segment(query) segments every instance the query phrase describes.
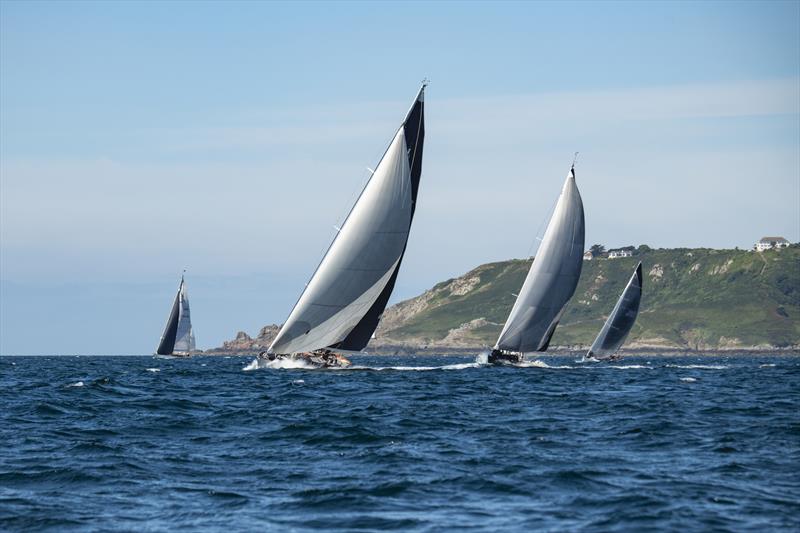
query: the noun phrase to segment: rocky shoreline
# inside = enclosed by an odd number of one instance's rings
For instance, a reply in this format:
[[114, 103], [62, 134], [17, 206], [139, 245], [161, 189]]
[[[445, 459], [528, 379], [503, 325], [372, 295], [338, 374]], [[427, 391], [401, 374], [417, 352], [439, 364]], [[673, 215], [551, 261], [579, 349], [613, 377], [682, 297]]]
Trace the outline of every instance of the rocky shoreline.
[[[800, 355], [800, 345], [781, 347], [768, 345], [750, 346], [731, 346], [695, 347], [667, 345], [633, 345], [619, 351], [622, 356], [701, 356], [718, 355], [723, 356], [768, 354], [773, 355]], [[489, 346], [463, 345], [428, 345], [405, 343], [373, 342], [364, 350], [364, 354], [393, 356], [402, 355], [476, 355], [490, 350]], [[222, 346], [203, 351], [201, 355], [257, 355], [262, 351], [266, 350], [280, 329], [280, 325], [273, 324], [262, 327], [257, 336], [253, 337], [240, 330], [233, 340], [224, 342]], [[581, 356], [587, 351], [588, 346], [575, 345], [551, 347], [545, 355], [558, 355]]]

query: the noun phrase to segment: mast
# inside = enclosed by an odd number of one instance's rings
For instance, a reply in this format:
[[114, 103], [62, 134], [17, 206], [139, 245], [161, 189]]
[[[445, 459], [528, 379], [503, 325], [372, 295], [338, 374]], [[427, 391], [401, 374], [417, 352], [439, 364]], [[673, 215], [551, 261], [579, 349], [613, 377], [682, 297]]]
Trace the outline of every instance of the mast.
[[367, 344], [391, 295], [405, 251], [415, 208], [421, 170], [424, 135], [424, 92], [427, 82], [423, 83], [409, 111], [310, 280], [269, 349], [269, 353], [293, 353], [328, 348], [344, 350], [360, 350]]

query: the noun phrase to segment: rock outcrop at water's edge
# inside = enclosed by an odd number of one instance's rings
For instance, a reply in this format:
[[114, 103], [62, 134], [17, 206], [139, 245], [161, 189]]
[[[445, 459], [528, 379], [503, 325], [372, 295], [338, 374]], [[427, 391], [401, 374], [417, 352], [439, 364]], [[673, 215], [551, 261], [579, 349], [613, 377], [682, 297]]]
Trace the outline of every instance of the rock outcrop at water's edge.
[[[645, 276], [641, 312], [624, 348], [628, 351], [683, 353], [693, 352], [800, 351], [800, 246], [794, 245], [785, 249], [762, 252], [704, 249], [652, 249], [641, 245], [631, 258], [585, 260], [579, 285], [554, 336], [549, 352], [584, 351], [600, 329], [638, 261], [643, 261]], [[511, 260], [482, 265], [461, 276], [440, 283], [418, 296], [389, 307], [384, 314], [373, 339], [365, 351], [372, 353], [455, 353], [476, 352], [487, 349], [495, 342], [530, 266], [530, 260]], [[210, 353], [256, 353], [266, 348], [279, 330], [278, 325], [264, 327], [255, 339], [243, 332]]]

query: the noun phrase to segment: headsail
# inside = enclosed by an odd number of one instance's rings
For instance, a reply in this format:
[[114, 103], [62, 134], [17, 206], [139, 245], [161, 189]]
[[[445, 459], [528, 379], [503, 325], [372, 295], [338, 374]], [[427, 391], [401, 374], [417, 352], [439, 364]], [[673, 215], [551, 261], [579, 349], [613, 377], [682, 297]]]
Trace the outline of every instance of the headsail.
[[566, 304], [573, 295], [581, 274], [585, 227], [583, 205], [575, 180], [574, 164], [565, 182], [560, 197], [527, 277], [496, 344], [495, 349], [510, 352], [544, 351], [548, 346]]
[[588, 352], [587, 356], [603, 359], [611, 356], [622, 346], [637, 318], [642, 294], [642, 265], [640, 261], [611, 313]]
[[179, 352], [188, 353], [195, 350], [195, 340], [190, 318], [190, 310], [186, 285], [182, 280], [179, 292], [179, 307], [178, 320], [175, 338], [176, 336], [173, 352]]
[[295, 353], [327, 348], [355, 351], [363, 349], [373, 333], [391, 295], [405, 250], [414, 213], [421, 170], [424, 135], [424, 84], [406, 117], [301, 296], [268, 351], [272, 353]]

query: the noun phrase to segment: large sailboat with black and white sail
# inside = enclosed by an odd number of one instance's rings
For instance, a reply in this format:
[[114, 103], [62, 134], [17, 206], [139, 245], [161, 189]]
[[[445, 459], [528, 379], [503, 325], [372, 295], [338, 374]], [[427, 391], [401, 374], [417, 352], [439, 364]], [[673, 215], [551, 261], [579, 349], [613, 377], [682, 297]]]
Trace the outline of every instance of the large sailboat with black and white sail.
[[494, 364], [518, 364], [523, 362], [525, 353], [545, 351], [548, 346], [568, 302], [574, 293], [581, 273], [585, 228], [583, 204], [575, 179], [575, 166], [574, 161], [564, 184], [559, 198], [531, 267], [502, 331], [487, 361]]
[[195, 339], [191, 323], [189, 299], [183, 274], [168, 317], [167, 322], [156, 351], [156, 355], [183, 357], [188, 357], [195, 349]]
[[361, 351], [367, 344], [376, 328], [394, 287], [405, 251], [415, 210], [421, 173], [424, 137], [424, 94], [427, 83], [423, 83], [409, 110], [367, 183], [281, 329], [267, 350], [259, 355], [259, 361], [295, 360], [316, 367], [344, 367], [351, 363], [342, 353]]

